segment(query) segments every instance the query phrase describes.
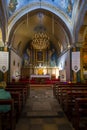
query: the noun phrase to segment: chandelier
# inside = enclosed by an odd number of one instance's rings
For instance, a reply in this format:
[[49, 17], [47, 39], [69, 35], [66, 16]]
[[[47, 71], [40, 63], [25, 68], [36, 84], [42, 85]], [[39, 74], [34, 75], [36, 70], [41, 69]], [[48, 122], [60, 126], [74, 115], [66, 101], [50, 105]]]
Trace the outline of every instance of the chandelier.
[[35, 33], [32, 41], [32, 45], [34, 49], [41, 49], [39, 50], [46, 49], [48, 47], [49, 43], [49, 38], [47, 34], [45, 33], [47, 32], [39, 32]]
[[[43, 23], [44, 14], [41, 12], [40, 11], [37, 15], [39, 21], [39, 25], [34, 28], [35, 32], [32, 42], [32, 45], [34, 49], [41, 49], [39, 50], [46, 49], [48, 47], [49, 43], [49, 38], [47, 34], [46, 33], [46, 29], [43, 25], [42, 23]], [[41, 1], [40, 0], [40, 2], [41, 2]]]

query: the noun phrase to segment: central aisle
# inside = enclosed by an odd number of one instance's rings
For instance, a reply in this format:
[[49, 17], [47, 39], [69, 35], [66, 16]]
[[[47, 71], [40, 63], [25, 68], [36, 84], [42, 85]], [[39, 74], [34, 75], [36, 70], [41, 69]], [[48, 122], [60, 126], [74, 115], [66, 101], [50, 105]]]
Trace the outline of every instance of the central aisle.
[[50, 116], [48, 117], [53, 116], [61, 116], [63, 114], [57, 101], [53, 96], [53, 93], [51, 85], [50, 87], [31, 87], [30, 90], [30, 96], [27, 100], [25, 107], [23, 111], [22, 116], [31, 117], [43, 117], [47, 116], [45, 117]]
[[30, 95], [27, 100], [27, 101], [23, 110], [20, 118], [18, 123], [16, 127], [16, 130], [36, 130], [34, 129], [41, 130], [74, 130], [71, 125], [69, 121], [67, 119], [58, 102], [54, 97], [53, 95], [52, 86], [48, 87], [44, 86], [46, 87], [31, 87], [30, 90]]

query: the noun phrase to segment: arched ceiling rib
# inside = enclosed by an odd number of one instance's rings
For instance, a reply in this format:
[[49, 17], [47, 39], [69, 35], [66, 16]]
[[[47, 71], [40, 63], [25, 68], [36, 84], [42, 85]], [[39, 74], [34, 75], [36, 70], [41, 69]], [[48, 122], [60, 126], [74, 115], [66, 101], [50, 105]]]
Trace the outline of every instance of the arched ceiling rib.
[[[19, 50], [19, 54], [22, 55], [25, 48], [28, 43], [29, 45], [29, 43], [32, 39], [35, 32], [35, 27], [39, 25], [40, 23], [40, 18], [38, 16], [39, 13], [42, 13], [43, 17], [42, 19], [42, 23], [41, 23], [46, 29], [46, 31], [50, 38], [50, 40], [54, 45], [59, 55], [60, 53], [60, 48], [58, 43], [61, 43], [64, 49], [68, 48], [67, 47], [68, 42], [72, 41], [71, 40], [71, 37], [68, 36], [70, 36], [68, 28], [63, 24], [65, 23], [58, 18], [60, 17], [58, 17], [52, 13], [46, 10], [39, 9], [34, 11], [33, 11], [26, 14], [18, 20], [12, 29], [10, 33], [9, 42], [12, 45], [9, 45], [18, 52]], [[19, 47], [20, 45], [20, 49]]]

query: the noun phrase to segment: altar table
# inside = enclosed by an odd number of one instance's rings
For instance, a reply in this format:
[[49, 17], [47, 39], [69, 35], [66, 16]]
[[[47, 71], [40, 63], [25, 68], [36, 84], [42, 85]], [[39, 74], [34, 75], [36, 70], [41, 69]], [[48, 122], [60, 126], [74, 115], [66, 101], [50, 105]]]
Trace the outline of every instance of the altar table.
[[33, 78], [46, 78], [51, 79], [51, 75], [37, 75], [34, 74], [30, 75], [30, 80]]

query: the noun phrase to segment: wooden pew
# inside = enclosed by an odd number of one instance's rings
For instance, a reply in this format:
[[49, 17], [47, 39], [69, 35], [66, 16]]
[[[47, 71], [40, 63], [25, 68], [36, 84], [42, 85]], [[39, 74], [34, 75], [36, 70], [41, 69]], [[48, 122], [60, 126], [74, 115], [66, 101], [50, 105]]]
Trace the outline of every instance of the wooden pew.
[[57, 95], [57, 99], [61, 105], [62, 107], [62, 103], [64, 98], [63, 98], [67, 91], [71, 90], [71, 88], [69, 84], [67, 85], [58, 86], [57, 92], [58, 94]]
[[0, 112], [1, 122], [1, 129], [4, 130], [5, 128], [13, 130], [15, 129], [15, 124], [16, 126], [15, 119], [15, 115], [14, 104], [14, 100], [12, 99], [0, 99], [0, 105], [10, 105], [11, 106], [11, 110], [7, 112]]
[[25, 97], [24, 92], [24, 88], [16, 88], [10, 87], [6, 87], [6, 91], [13, 92], [19, 92], [20, 94], [20, 95], [22, 106], [23, 107], [25, 103]]
[[18, 89], [20, 89], [18, 88], [23, 89], [24, 93], [24, 102], [26, 102], [27, 98], [27, 88], [25, 87], [20, 86], [22, 85], [14, 85], [10, 86], [10, 85], [6, 87], [8, 88]]
[[69, 86], [70, 88], [70, 84], [58, 83], [59, 84], [54, 84], [53, 87], [53, 95], [58, 99], [60, 95], [60, 93], [61, 87], [65, 87], [65, 88]]
[[79, 90], [77, 91], [67, 92], [66, 97], [65, 95], [64, 107], [65, 108], [63, 108], [68, 117], [72, 118], [72, 115], [75, 104], [75, 99], [78, 98], [82, 98], [87, 97], [87, 90], [83, 91]]
[[[59, 84], [53, 85], [53, 93], [54, 95], [58, 100], [64, 110], [64, 111], [69, 119], [74, 125], [76, 129], [77, 130], [79, 130], [79, 124], [80, 120], [79, 120], [81, 117], [81, 113], [78, 117], [77, 115], [73, 116], [75, 115], [73, 113], [75, 112], [76, 113], [75, 110], [75, 105], [76, 107], [75, 103], [75, 99], [77, 98], [81, 98], [79, 99], [83, 100], [83, 98], [87, 98], [87, 84], [80, 84], [74, 83], [76, 84]], [[87, 124], [86, 122], [86, 126], [85, 130], [87, 130]], [[86, 103], [83, 101], [83, 105], [82, 106]], [[84, 108], [82, 112], [83, 114], [84, 112]], [[87, 113], [87, 108], [86, 107], [86, 111]], [[77, 116], [78, 119], [75, 118], [77, 117], [76, 116]], [[86, 118], [87, 116], [87, 115], [86, 113]], [[80, 103], [82, 102], [81, 100]], [[77, 119], [77, 123], [76, 122], [76, 121]], [[75, 121], [73, 121], [74, 119]], [[80, 110], [80, 107], [79, 108]]]
[[[69, 87], [68, 85], [67, 87], [62, 87], [60, 88], [60, 91], [58, 91], [59, 95], [58, 99], [62, 107], [64, 103], [64, 102], [69, 96], [71, 97], [71, 96], [75, 96], [75, 95], [73, 95], [75, 91], [76, 94], [79, 91], [81, 92], [81, 91], [83, 92], [83, 91], [86, 91], [87, 90], [87, 87], [81, 87], [81, 86], [80, 87], [75, 87], [74, 85], [73, 87]], [[80, 96], [80, 95], [79, 95]], [[68, 96], [68, 97], [67, 97]], [[66, 97], [67, 97], [67, 98]]]
[[23, 85], [24, 87], [29, 85], [29, 83], [23, 82], [19, 81], [21, 82], [7, 82], [7, 85]]
[[62, 107], [64, 100], [65, 102], [65, 99], [68, 91], [68, 94], [70, 92], [71, 93], [73, 91], [79, 91], [77, 90], [83, 91], [87, 90], [87, 84], [81, 84], [75, 83], [67, 84], [69, 83], [64, 84], [66, 83], [62, 84], [64, 83], [60, 84], [59, 83], [54, 85], [53, 86], [53, 93], [54, 95], [57, 99], [61, 105]]
[[57, 98], [58, 90], [57, 91], [58, 87], [57, 84], [54, 84], [53, 87], [53, 94], [55, 98]]
[[[75, 104], [74, 117], [74, 123], [73, 123], [75, 127], [76, 130], [79, 130], [80, 128], [80, 121], [82, 121], [83, 117], [86, 117], [86, 121], [84, 125], [85, 129], [86, 130], [87, 130], [87, 98], [76, 98], [75, 100]], [[83, 129], [82, 127], [81, 129]]]
[[73, 90], [74, 88], [79, 89], [79, 88], [86, 89], [87, 89], [87, 85], [85, 84], [75, 84], [77, 83], [73, 84], [68, 83], [64, 84], [66, 83], [62, 84], [64, 83], [60, 84], [55, 84], [53, 87], [53, 92], [54, 96], [58, 99], [59, 103], [61, 99], [62, 100], [61, 98], [64, 93], [69, 89]]
[[12, 91], [10, 92], [12, 97], [14, 100], [14, 108], [16, 111], [16, 122], [17, 122], [20, 116], [22, 109], [22, 105], [20, 92], [14, 92]]
[[14, 100], [14, 104], [15, 108], [17, 108], [18, 113], [20, 113], [22, 108], [21, 97], [20, 93], [18, 92], [12, 92], [14, 91], [10, 92], [12, 97]]
[[12, 83], [7, 83], [7, 87], [20, 87], [25, 89], [24, 92], [25, 90], [26, 99], [29, 95], [30, 93], [30, 88], [29, 84], [24, 83], [26, 84], [19, 82], [15, 83], [11, 82]]

